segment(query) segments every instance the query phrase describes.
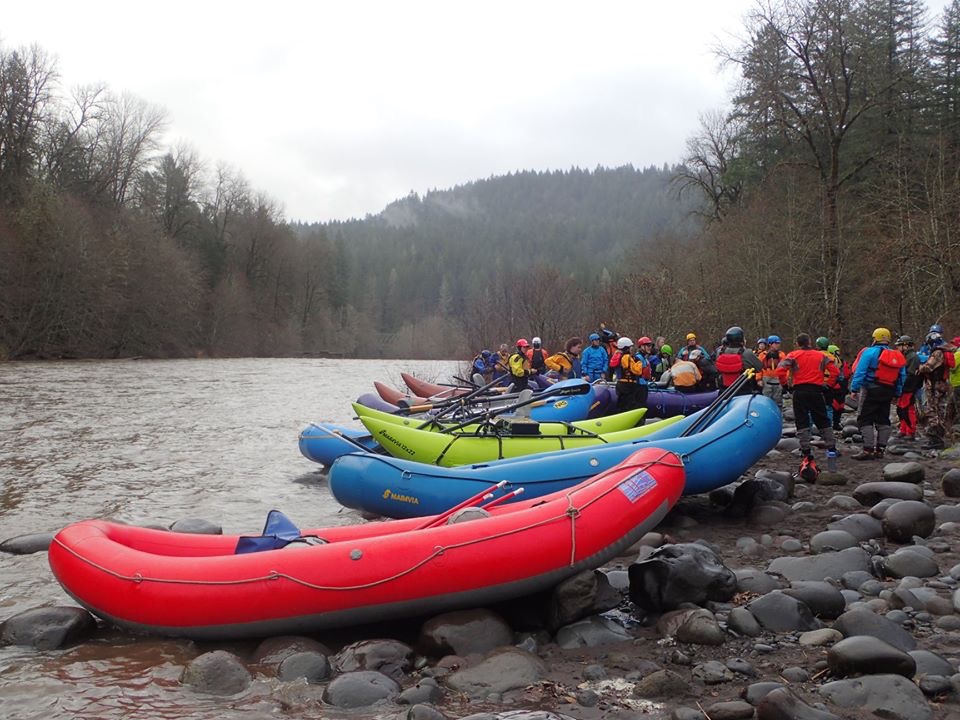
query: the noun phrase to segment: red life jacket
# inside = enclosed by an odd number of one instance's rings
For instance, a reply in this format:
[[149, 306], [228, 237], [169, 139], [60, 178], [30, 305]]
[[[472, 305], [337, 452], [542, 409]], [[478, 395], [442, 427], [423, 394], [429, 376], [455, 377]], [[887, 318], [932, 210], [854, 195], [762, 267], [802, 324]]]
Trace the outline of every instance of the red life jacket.
[[737, 353], [729, 353], [723, 352], [718, 355], [715, 364], [716, 368], [720, 374], [723, 387], [728, 387], [742, 374], [744, 369], [743, 354], [745, 349], [741, 347], [737, 349]]
[[878, 355], [877, 367], [875, 371], [875, 379], [877, 383], [888, 386], [895, 386], [901, 369], [906, 366], [906, 358], [900, 351], [884, 348]]

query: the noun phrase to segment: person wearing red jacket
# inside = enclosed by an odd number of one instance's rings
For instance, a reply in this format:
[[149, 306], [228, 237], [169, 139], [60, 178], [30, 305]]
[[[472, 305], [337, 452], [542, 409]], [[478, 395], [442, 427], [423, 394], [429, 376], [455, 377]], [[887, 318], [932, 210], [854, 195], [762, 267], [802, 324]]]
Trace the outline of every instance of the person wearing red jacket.
[[832, 359], [813, 347], [809, 334], [801, 333], [796, 338], [796, 348], [784, 357], [776, 368], [780, 382], [791, 390], [798, 437], [802, 456], [801, 475], [807, 481], [815, 480], [819, 472], [812, 456], [810, 424], [811, 417], [827, 446], [828, 456], [836, 457], [837, 452], [833, 430], [826, 408], [825, 389], [835, 384], [840, 373]]

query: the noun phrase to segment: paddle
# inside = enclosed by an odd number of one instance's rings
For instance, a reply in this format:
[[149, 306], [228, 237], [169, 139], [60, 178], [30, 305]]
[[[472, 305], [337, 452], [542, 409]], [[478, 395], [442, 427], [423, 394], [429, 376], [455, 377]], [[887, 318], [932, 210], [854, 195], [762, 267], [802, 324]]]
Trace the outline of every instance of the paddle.
[[722, 408], [726, 406], [747, 381], [753, 381], [756, 370], [748, 368], [730, 385], [724, 389], [712, 403], [705, 409], [700, 417], [678, 436], [686, 437], [694, 434], [710, 424], [716, 417]]
[[[526, 406], [535, 407], [545, 404], [548, 400], [553, 398], [585, 394], [591, 390], [591, 384], [583, 382], [571, 385], [553, 386], [544, 390], [540, 393], [519, 402], [501, 407], [488, 409], [483, 418], [483, 422], [488, 422], [495, 416], [515, 411]], [[470, 418], [460, 423], [442, 429], [440, 433], [447, 433], [461, 429], [467, 425], [477, 421], [477, 418]]]
[[407, 414], [417, 412], [425, 412], [434, 409], [442, 408], [446, 409], [452, 407], [461, 406], [491, 388], [500, 381], [497, 379], [464, 395], [437, 403], [430, 403], [419, 405], [414, 405], [400, 406], [400, 410]]
[[413, 529], [420, 530], [429, 528], [441, 524], [454, 513], [461, 509], [492, 499], [495, 491], [503, 488], [508, 484], [508, 480], [501, 480], [489, 488], [485, 489], [481, 491], [444, 512], [430, 518], [424, 523]]

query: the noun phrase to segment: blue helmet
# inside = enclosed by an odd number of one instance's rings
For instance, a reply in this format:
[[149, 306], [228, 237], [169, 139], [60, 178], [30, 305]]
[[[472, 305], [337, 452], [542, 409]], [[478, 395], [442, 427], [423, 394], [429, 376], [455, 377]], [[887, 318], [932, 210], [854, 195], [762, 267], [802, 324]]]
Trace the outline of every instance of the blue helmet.
[[481, 355], [484, 359], [488, 359], [494, 354], [489, 350], [484, 349], [486, 350], [482, 350]]
[[930, 326], [928, 333], [932, 334], [935, 333], [942, 335], [944, 331], [942, 324], [937, 323]]
[[597, 333], [593, 333], [589, 335], [589, 340], [592, 341], [598, 341], [601, 339], [599, 334]]
[[764, 337], [759, 337], [756, 344], [767, 344], [768, 342], [768, 338]]
[[770, 344], [775, 343], [779, 343], [781, 342], [781, 338], [777, 335], [770, 335], [767, 339], [767, 343]]

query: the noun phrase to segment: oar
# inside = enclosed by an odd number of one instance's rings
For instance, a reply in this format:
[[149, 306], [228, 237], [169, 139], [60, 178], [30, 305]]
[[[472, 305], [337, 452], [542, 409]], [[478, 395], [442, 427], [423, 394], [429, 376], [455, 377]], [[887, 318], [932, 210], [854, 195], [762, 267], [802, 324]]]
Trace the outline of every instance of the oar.
[[[558, 397], [572, 396], [586, 394], [593, 387], [588, 383], [584, 382], [572, 385], [548, 388], [526, 400], [514, 404], [488, 409], [484, 416], [484, 420], [488, 421], [498, 415], [515, 411], [520, 408], [529, 406], [534, 407], [541, 406], [551, 399]], [[471, 418], [455, 425], [444, 428], [439, 432], [448, 433], [460, 429], [477, 420], [476, 418]]]
[[409, 405], [406, 407], [401, 406], [401, 410], [405, 413], [425, 412], [433, 409], [454, 407], [463, 405], [492, 387], [499, 382], [499, 379], [491, 382], [464, 395], [437, 403], [430, 403], [418, 405]]
[[487, 510], [522, 494], [523, 494], [524, 490], [523, 486], [490, 501], [480, 506], [481, 509]]
[[424, 523], [413, 529], [418, 530], [426, 529], [441, 524], [454, 513], [461, 509], [492, 499], [495, 491], [503, 488], [508, 484], [508, 480], [502, 480], [491, 487], [481, 491], [444, 512], [430, 518]]

